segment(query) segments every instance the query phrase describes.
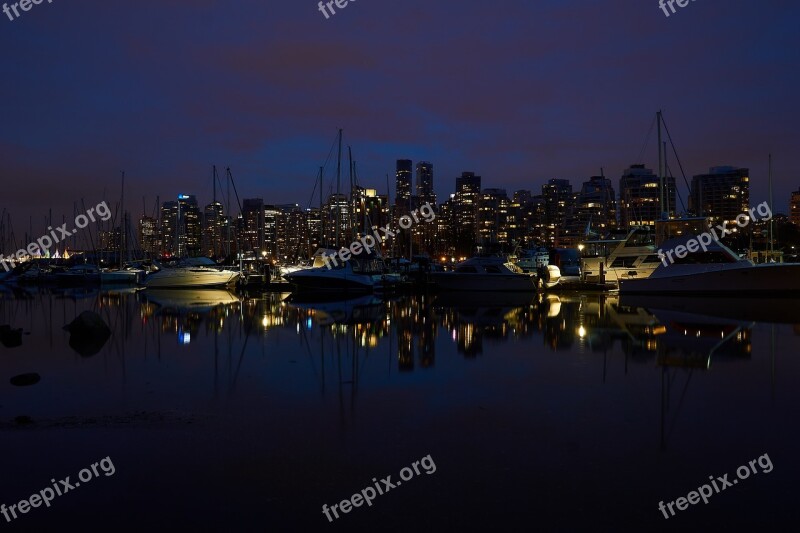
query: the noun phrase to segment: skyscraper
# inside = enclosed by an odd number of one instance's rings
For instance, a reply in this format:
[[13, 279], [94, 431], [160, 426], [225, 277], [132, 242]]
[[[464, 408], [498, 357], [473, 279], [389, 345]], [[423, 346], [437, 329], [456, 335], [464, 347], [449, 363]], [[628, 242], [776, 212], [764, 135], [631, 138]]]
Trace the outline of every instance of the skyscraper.
[[734, 225], [737, 215], [748, 212], [749, 204], [749, 169], [726, 166], [711, 167], [709, 174], [695, 175], [692, 180], [690, 207], [696, 215], [708, 217], [710, 221], [715, 223], [724, 221]]
[[411, 209], [411, 199], [413, 191], [412, 186], [412, 160], [401, 159], [396, 161], [396, 192], [395, 205], [401, 210], [403, 215]]
[[568, 180], [562, 179], [550, 179], [546, 184], [542, 186], [542, 197], [544, 202], [545, 228], [545, 239], [552, 244], [558, 244], [557, 240], [562, 235], [566, 233], [567, 227], [567, 219], [572, 213], [574, 200], [572, 186]]
[[265, 249], [265, 208], [263, 199], [259, 198], [243, 199], [242, 206], [243, 230], [240, 237], [242, 250], [251, 252], [260, 257], [261, 251]]
[[790, 202], [790, 222], [800, 226], [800, 187], [798, 191], [792, 192]]
[[[645, 225], [654, 226], [656, 221], [662, 218], [661, 194], [659, 177], [654, 174], [651, 169], [647, 169], [643, 164], [634, 164], [626, 170], [620, 180], [619, 200], [620, 226], [626, 229], [636, 225]], [[675, 177], [666, 177], [664, 181], [664, 202], [663, 211], [672, 217], [675, 212], [676, 187], [675, 189]]]
[[452, 233], [455, 239], [455, 251], [457, 255], [468, 256], [472, 254], [476, 241], [476, 228], [478, 203], [481, 192], [481, 177], [476, 175], [472, 172], [463, 172], [461, 176], [456, 178], [456, 191], [453, 199], [452, 228]]
[[610, 229], [617, 228], [617, 206], [615, 192], [611, 180], [603, 176], [593, 176], [583, 184], [574, 209], [572, 227], [583, 236], [587, 229], [602, 236]]
[[204, 210], [203, 223], [202, 249], [205, 256], [218, 257], [225, 255], [225, 221], [223, 207], [220, 202], [213, 202], [205, 206]]
[[416, 166], [416, 189], [419, 204], [430, 203], [435, 209], [436, 205], [436, 196], [434, 190], [434, 184], [433, 165], [429, 162], [419, 162]]
[[201, 218], [196, 197], [193, 195], [179, 194], [177, 201], [164, 202], [161, 209], [162, 231], [161, 247], [163, 252], [180, 257], [199, 255], [201, 248]]
[[479, 200], [477, 220], [477, 232], [478, 242], [484, 246], [495, 244], [506, 244], [509, 242], [508, 237], [508, 218], [510, 202], [505, 189], [492, 188], [488, 188], [483, 190]]

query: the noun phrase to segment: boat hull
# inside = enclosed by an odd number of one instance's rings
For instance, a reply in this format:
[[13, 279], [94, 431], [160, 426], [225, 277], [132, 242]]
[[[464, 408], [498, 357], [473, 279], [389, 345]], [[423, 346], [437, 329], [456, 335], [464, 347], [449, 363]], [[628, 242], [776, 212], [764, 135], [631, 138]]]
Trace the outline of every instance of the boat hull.
[[800, 264], [768, 264], [713, 270], [680, 275], [657, 277], [650, 277], [646, 279], [621, 281], [619, 294], [680, 294], [703, 295], [741, 294], [756, 295], [779, 295], [800, 294]]

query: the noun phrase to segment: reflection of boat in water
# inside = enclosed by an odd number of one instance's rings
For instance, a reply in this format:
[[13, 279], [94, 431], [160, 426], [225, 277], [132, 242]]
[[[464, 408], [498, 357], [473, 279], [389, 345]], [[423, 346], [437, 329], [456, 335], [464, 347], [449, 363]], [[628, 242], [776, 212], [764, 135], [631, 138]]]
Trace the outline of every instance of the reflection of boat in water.
[[[431, 278], [439, 290], [452, 291], [487, 291], [492, 292], [505, 291], [526, 292], [531, 293], [537, 290], [538, 275], [523, 272], [521, 268], [502, 257], [474, 257], [458, 264], [455, 270], [450, 272], [435, 272], [431, 274]], [[544, 274], [542, 281], [545, 287], [549, 288], [558, 284], [560, 273], [557, 267], [550, 265], [540, 268]]]
[[193, 312], [208, 312], [217, 307], [235, 304], [241, 301], [239, 297], [230, 291], [209, 289], [195, 290], [160, 289], [150, 289], [141, 292], [145, 301], [158, 305], [162, 311]]
[[800, 307], [800, 298], [734, 297], [726, 297], [722, 296], [694, 298], [683, 295], [649, 295], [625, 294], [620, 296], [620, 302], [626, 305], [646, 308], [657, 314], [659, 310], [683, 312], [738, 321], [776, 323], [800, 324], [800, 315], [798, 311]]
[[536, 294], [529, 292], [460, 292], [455, 291], [451, 292], [443, 292], [437, 295], [434, 301], [434, 306], [441, 307], [524, 307], [532, 304], [537, 298]]
[[468, 324], [482, 328], [501, 326], [507, 324], [514, 313], [533, 304], [537, 298], [534, 293], [527, 292], [523, 293], [509, 292], [484, 292], [480, 293], [468, 292], [445, 292], [436, 296], [433, 304], [434, 308], [447, 311], [453, 311], [460, 324]]
[[324, 326], [333, 324], [374, 323], [383, 318], [385, 311], [385, 303], [380, 299], [372, 295], [365, 295], [347, 299], [331, 297], [327, 298], [316, 295], [305, 295], [298, 293], [288, 297], [285, 301], [289, 306], [294, 308], [314, 311], [316, 315], [316, 320], [319, 325]]

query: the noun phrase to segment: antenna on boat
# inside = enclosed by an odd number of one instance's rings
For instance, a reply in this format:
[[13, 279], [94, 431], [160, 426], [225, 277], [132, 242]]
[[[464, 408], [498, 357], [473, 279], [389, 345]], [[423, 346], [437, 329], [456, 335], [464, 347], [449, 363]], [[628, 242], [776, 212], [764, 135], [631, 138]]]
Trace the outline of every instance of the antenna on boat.
[[[773, 201], [772, 166], [772, 156], [770, 152], [769, 157], [768, 173], [769, 185], [769, 197], [770, 213], [774, 212], [773, 209]], [[770, 254], [770, 260], [772, 260], [774, 251], [773, 229], [773, 225], [774, 217], [771, 216], [769, 223]]]
[[657, 113], [657, 124], [658, 146], [658, 166], [659, 188], [659, 201], [660, 211], [663, 215], [664, 209], [664, 183], [663, 160], [664, 155], [662, 151], [662, 134], [661, 130], [662, 118], [662, 113], [659, 109]]
[[335, 244], [335, 248], [339, 250], [339, 236], [341, 224], [341, 210], [338, 204], [341, 184], [341, 172], [342, 150], [342, 130], [340, 127], [338, 138], [338, 147], [337, 170], [337, 178], [336, 207]]

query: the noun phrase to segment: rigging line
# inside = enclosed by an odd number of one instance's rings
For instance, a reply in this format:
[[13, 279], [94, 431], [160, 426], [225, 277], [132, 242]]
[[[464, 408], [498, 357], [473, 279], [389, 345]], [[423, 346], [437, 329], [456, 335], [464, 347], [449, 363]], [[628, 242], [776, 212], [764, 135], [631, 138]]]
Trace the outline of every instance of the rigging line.
[[637, 158], [636, 163], [641, 161], [647, 146], [657, 120], [657, 117], [654, 117], [652, 121], [644, 142]]
[[664, 126], [666, 132], [680, 169], [684, 181], [690, 194], [691, 194], [691, 188], [689, 184], [684, 170], [675, 146], [670, 133], [667, 126], [662, 114], [662, 123]]
[[[687, 211], [686, 208], [683, 198], [680, 192], [676, 186], [676, 190], [675, 192], [679, 199], [684, 213]], [[667, 163], [666, 170], [668, 174], [668, 175], [674, 179], [674, 175], [672, 174], [671, 169]]]

